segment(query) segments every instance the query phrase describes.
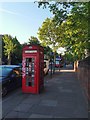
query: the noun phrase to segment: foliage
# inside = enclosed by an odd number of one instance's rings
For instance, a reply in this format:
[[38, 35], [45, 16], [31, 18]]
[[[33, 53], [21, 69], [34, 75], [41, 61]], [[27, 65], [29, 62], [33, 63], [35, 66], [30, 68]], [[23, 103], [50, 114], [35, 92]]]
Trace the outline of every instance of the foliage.
[[32, 36], [29, 38], [29, 43], [28, 41], [29, 44], [40, 45], [40, 42], [36, 37]]
[[12, 64], [16, 64], [21, 63], [22, 59], [22, 46], [19, 41], [18, 41], [16, 37], [14, 38], [13, 39], [13, 43], [16, 44], [16, 48], [13, 54], [12, 55]]
[[58, 49], [58, 44], [60, 41], [59, 42], [58, 37], [61, 38], [57, 35], [59, 35], [58, 32], [58, 28], [53, 20], [54, 19], [51, 19], [47, 18], [43, 23], [41, 27], [42, 28], [39, 28], [38, 32], [38, 36], [40, 40], [42, 45], [47, 46], [51, 46], [54, 53], [55, 51], [56, 53], [57, 47]]
[[13, 43], [13, 38], [9, 35], [4, 35], [3, 40], [5, 45], [4, 48], [5, 55], [8, 57], [8, 64], [11, 64], [11, 54], [13, 54], [16, 48], [16, 44]]
[[22, 45], [21, 43], [22, 48], [26, 45], [28, 45], [27, 41], [26, 43], [25, 41]]
[[[83, 3], [77, 2], [79, 3], [75, 2], [68, 3], [61, 2], [63, 3], [57, 2], [39, 2], [39, 7], [43, 6], [43, 8], [44, 8], [48, 7], [53, 14], [54, 15], [53, 22], [51, 23], [55, 23], [56, 27], [54, 26], [55, 29], [52, 30], [56, 30], [53, 32], [51, 32], [51, 34], [49, 36], [51, 36], [55, 35], [54, 42], [57, 43], [58, 40], [58, 44], [57, 45], [68, 48], [67, 49], [67, 53], [70, 53], [71, 55], [74, 59], [75, 60], [84, 58], [86, 55], [85, 51], [90, 51], [90, 38], [88, 34], [89, 28], [88, 29], [89, 14], [88, 10], [90, 9], [90, 5], [89, 2], [81, 2]], [[39, 35], [44, 32], [45, 34], [45, 30], [50, 29], [51, 25], [49, 22], [45, 21], [42, 26], [43, 30], [41, 29], [38, 30], [42, 32], [40, 33], [39, 31]], [[48, 38], [48, 35], [47, 33], [46, 36], [43, 33], [41, 37], [40, 35], [40, 39], [43, 39], [43, 41], [44, 44], [50, 43], [51, 44], [49, 41], [51, 40], [49, 39], [44, 39], [45, 38], [43, 37]], [[58, 39], [55, 39], [56, 37], [56, 35]], [[55, 34], [55, 32], [56, 31], [57, 34]], [[53, 41], [52, 39], [51, 43]], [[48, 25], [49, 23], [49, 27]]]
[[50, 54], [52, 53], [52, 49], [48, 46], [43, 46], [44, 50], [44, 58], [46, 59], [50, 59]]
[[84, 4], [86, 3], [82, 4], [75, 4], [77, 5], [73, 4], [75, 5], [72, 10], [71, 15], [70, 14], [66, 22], [62, 24], [62, 28], [64, 31], [64, 37], [66, 37], [62, 40], [62, 44], [66, 46], [68, 53], [69, 51], [71, 52], [73, 57], [74, 57], [74, 60], [80, 59], [79, 60], [85, 57], [86, 55], [85, 56], [85, 51], [88, 49], [90, 49], [89, 46], [90, 42], [88, 38], [88, 11], [87, 13], [88, 9], [86, 8], [87, 4], [88, 3]]
[[68, 8], [69, 9], [70, 8], [70, 4], [66, 2], [61, 2], [53, 1], [52, 3], [52, 0], [50, 0], [47, 2], [43, 1], [45, 2], [38, 2], [38, 7], [41, 7], [42, 5], [43, 9], [47, 7], [48, 7], [50, 11], [54, 16], [53, 15], [54, 19], [53, 20], [57, 23], [55, 24], [60, 24], [67, 19], [67, 15], [69, 12]]
[[[8, 35], [4, 35], [3, 39], [4, 53], [5, 55], [3, 55], [3, 56], [4, 62], [6, 61], [8, 61], [8, 64], [16, 64], [21, 63], [22, 59], [22, 46], [19, 42], [16, 37], [14, 39], [12, 36]], [[7, 58], [7, 60], [5, 60], [6, 58], [4, 56], [6, 56], [7, 56]]]

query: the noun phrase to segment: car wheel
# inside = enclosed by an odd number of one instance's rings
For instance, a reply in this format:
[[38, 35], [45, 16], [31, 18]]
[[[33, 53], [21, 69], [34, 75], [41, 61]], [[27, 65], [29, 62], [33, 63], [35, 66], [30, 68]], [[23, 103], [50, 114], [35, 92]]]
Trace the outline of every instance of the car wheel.
[[3, 87], [2, 90], [2, 97], [4, 97], [7, 93], [7, 87]]

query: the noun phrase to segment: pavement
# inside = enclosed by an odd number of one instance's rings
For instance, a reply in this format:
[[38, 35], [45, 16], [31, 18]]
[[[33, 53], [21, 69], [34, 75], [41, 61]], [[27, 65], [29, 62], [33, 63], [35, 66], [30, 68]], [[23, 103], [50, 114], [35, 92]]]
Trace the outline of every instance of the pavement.
[[10, 93], [7, 97], [3, 99], [2, 104], [2, 115], [3, 119], [6, 118], [27, 118], [25, 119], [34, 118], [88, 118], [88, 103], [83, 91], [83, 89], [81, 86], [76, 74], [72, 68], [65, 68], [65, 70], [63, 69], [59, 71], [59, 70], [56, 71], [54, 75], [50, 76], [50, 74], [46, 76], [45, 75], [44, 84], [45, 88], [44, 91], [39, 94], [33, 94], [29, 93], [29, 94], [22, 93], [22, 92], [21, 88], [20, 88], [13, 92], [15, 93]]

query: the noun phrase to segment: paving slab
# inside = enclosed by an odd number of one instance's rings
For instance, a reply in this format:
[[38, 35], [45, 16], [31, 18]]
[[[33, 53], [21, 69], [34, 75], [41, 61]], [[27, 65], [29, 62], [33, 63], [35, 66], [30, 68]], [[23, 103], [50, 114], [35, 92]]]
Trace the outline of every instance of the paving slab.
[[54, 107], [52, 106], [43, 105], [39, 104], [40, 105], [34, 105], [36, 106], [32, 107], [31, 112], [32, 114], [36, 114], [45, 115], [53, 116], [53, 111], [54, 113], [55, 105]]
[[50, 100], [42, 100], [40, 104], [44, 106], [53, 106], [51, 107], [57, 106], [57, 102], [58, 104], [57, 100], [52, 100], [48, 99]]
[[29, 112], [30, 108], [34, 105], [27, 103], [29, 104], [21, 104], [16, 107], [15, 107], [14, 111], [19, 112], [25, 112], [25, 113]]
[[36, 114], [32, 114], [28, 117], [31, 118], [53, 118], [53, 116], [47, 115]]
[[25, 117], [25, 120], [29, 118], [30, 114], [31, 113], [20, 112], [12, 111], [4, 118], [12, 118], [16, 119], [17, 118], [23, 118], [24, 119]]

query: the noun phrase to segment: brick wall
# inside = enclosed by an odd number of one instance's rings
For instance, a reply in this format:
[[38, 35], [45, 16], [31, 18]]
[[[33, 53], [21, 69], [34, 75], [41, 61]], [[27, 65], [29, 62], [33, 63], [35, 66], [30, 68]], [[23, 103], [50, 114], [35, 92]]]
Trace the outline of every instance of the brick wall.
[[82, 86], [85, 92], [86, 96], [87, 96], [89, 101], [90, 101], [90, 55], [89, 57], [81, 61], [80, 61], [77, 71], [78, 79], [79, 79]]

